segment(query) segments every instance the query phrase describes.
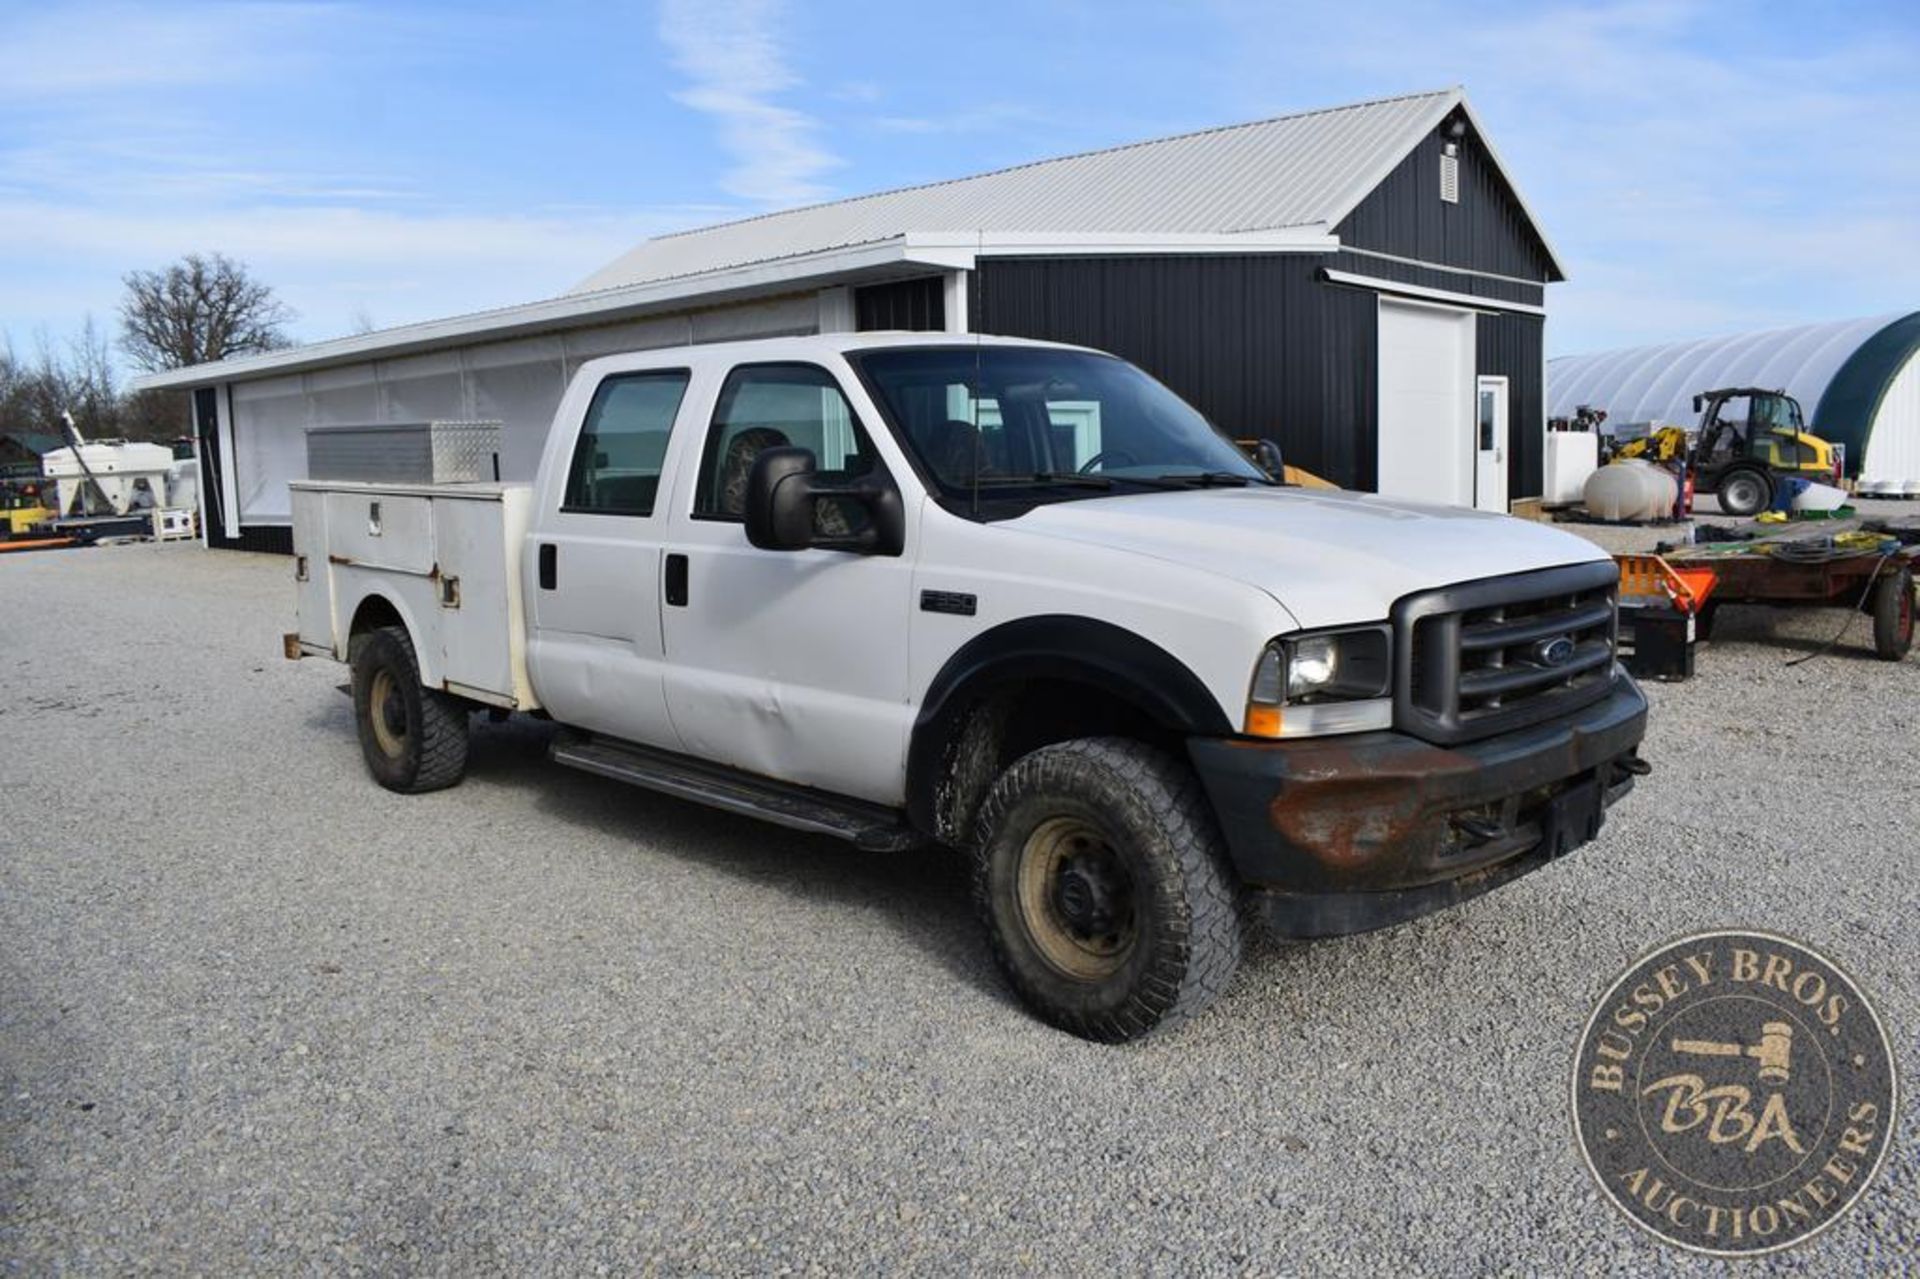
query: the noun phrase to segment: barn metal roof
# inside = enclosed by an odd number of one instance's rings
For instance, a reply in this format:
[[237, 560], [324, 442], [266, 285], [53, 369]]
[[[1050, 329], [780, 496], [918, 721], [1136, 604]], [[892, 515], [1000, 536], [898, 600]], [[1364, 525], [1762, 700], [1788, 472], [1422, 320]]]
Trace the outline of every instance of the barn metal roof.
[[585, 279], [575, 293], [656, 281], [829, 249], [875, 242], [905, 234], [1096, 233], [1217, 235], [1301, 229], [1326, 233], [1347, 216], [1449, 112], [1464, 105], [1464, 91], [1456, 87], [1217, 128], [1026, 164], [984, 174], [789, 210], [651, 239]]
[[980, 253], [1185, 253], [1323, 251], [1339, 246], [1331, 230], [1379, 185], [1419, 142], [1455, 109], [1462, 112], [1541, 239], [1556, 279], [1566, 275], [1459, 87], [1273, 118], [1038, 162], [971, 177], [784, 211], [649, 240], [559, 297], [143, 376], [136, 389], [185, 388], [392, 357], [714, 303], [905, 269], [968, 269]]

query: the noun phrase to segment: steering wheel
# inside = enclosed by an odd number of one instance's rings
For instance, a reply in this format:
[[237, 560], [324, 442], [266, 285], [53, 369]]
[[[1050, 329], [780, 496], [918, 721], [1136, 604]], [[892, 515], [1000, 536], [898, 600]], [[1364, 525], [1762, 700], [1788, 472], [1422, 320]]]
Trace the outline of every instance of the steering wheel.
[[1110, 459], [1117, 461], [1122, 465], [1137, 464], [1137, 458], [1122, 448], [1097, 452], [1078, 468], [1078, 474], [1090, 474], [1102, 464]]

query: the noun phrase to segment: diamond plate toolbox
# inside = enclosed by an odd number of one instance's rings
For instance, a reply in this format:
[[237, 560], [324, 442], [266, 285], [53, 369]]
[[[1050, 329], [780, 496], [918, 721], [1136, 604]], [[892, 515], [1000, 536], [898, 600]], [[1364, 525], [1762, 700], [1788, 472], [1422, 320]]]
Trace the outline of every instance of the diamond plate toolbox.
[[450, 483], [498, 480], [501, 422], [434, 421], [312, 428], [306, 432], [308, 479], [392, 483]]

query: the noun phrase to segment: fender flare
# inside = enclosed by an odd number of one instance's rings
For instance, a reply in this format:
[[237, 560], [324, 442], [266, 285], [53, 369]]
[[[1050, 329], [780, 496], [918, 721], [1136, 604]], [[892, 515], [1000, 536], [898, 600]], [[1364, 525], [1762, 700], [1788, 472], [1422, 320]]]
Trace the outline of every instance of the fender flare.
[[914, 723], [907, 755], [906, 792], [908, 820], [921, 831], [936, 830], [935, 796], [947, 746], [969, 706], [997, 686], [1022, 680], [1051, 679], [1080, 683], [1129, 703], [1161, 726], [1184, 735], [1226, 736], [1235, 729], [1208, 687], [1178, 657], [1136, 633], [1098, 619], [1072, 615], [1042, 615], [1006, 622], [975, 636], [953, 654], [929, 683]]

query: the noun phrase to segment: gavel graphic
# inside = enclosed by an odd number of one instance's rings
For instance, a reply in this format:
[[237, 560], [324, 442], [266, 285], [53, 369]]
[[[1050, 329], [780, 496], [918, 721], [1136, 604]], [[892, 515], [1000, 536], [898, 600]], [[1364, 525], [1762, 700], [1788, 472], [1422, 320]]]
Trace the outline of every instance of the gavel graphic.
[[1789, 1081], [1793, 1028], [1790, 1023], [1768, 1022], [1763, 1025], [1760, 1041], [1754, 1045], [1691, 1039], [1677, 1039], [1670, 1042], [1673, 1052], [1697, 1055], [1728, 1057], [1752, 1057], [1758, 1061], [1758, 1078], [1766, 1083], [1783, 1084]]

